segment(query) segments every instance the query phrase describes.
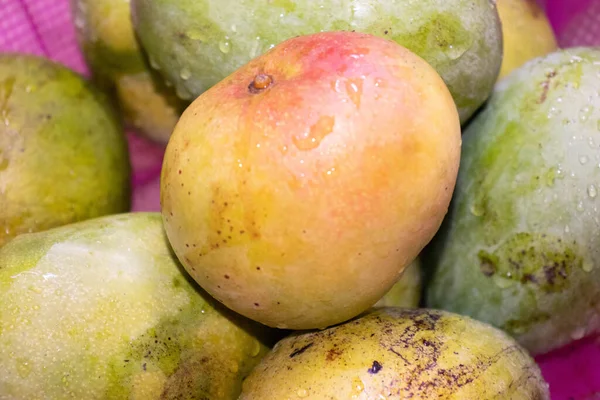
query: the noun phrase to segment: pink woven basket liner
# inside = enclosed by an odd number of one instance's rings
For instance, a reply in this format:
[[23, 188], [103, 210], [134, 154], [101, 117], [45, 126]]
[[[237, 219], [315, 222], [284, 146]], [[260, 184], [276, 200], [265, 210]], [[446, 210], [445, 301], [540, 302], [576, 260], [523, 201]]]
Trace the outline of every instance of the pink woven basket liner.
[[[69, 4], [68, 0], [0, 0], [0, 52], [20, 52], [41, 55], [62, 63], [85, 75], [88, 71], [74, 38], [74, 28], [71, 22]], [[581, 340], [565, 348], [543, 356], [537, 359], [550, 386], [553, 400], [583, 400], [600, 399], [600, 338], [593, 337]], [[579, 46], [600, 46], [600, 0], [540, 0], [551, 21], [562, 47]], [[164, 148], [139, 137], [132, 133], [128, 133], [134, 170], [133, 182], [135, 187], [133, 198], [133, 211], [159, 211], [159, 176]]]

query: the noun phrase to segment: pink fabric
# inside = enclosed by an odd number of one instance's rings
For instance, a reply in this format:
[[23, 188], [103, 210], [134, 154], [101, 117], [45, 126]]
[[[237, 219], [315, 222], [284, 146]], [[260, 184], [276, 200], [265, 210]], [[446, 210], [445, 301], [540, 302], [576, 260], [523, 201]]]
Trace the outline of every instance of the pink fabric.
[[[74, 29], [71, 23], [68, 0], [0, 0], [0, 53], [10, 51], [31, 53], [45, 56], [62, 63], [83, 74], [87, 73], [85, 64], [74, 40]], [[538, 358], [539, 363], [546, 378], [550, 384], [553, 400], [583, 400], [600, 399], [600, 338], [588, 338], [555, 352]], [[600, 0], [539, 0], [545, 7], [562, 46], [587, 45], [600, 45]], [[133, 178], [135, 189], [133, 196], [133, 211], [159, 211], [159, 177], [163, 147], [144, 140], [133, 133], [129, 133], [132, 164], [134, 168]]]

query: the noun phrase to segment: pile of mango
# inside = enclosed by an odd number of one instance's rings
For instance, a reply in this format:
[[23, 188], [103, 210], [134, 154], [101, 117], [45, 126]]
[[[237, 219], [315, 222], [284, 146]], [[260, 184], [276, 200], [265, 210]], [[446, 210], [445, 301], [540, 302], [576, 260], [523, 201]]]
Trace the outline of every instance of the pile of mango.
[[[543, 10], [530, 0], [72, 0], [73, 26], [92, 75], [87, 78], [49, 60], [25, 54], [0, 54], [0, 399], [319, 399], [549, 399], [549, 388], [533, 358], [600, 331], [600, 48], [559, 48]], [[126, 128], [166, 146], [161, 175], [161, 213], [131, 212], [131, 170]]]

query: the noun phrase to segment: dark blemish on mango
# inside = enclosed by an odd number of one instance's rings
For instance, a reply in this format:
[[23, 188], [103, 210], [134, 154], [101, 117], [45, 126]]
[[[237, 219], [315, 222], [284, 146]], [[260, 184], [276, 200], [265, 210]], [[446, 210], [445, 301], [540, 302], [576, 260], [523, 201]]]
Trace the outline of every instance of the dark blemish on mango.
[[230, 276], [226, 274], [224, 276], [225, 279], [230, 279]]
[[343, 351], [334, 348], [329, 350], [326, 355], [326, 360], [328, 361], [332, 361], [339, 357], [343, 352]]
[[372, 366], [366, 371], [371, 374], [376, 374], [383, 368], [381, 364], [377, 361], [375, 361], [377, 360], [373, 361]]
[[538, 99], [538, 104], [540, 104], [544, 103], [547, 98], [548, 93], [550, 84], [552, 79], [557, 75], [557, 71], [553, 71], [546, 74], [546, 78], [547, 78], [542, 84], [542, 94], [539, 100]]
[[[497, 275], [503, 278], [515, 281], [525, 285], [533, 285], [546, 292], [561, 292], [568, 284], [568, 277], [573, 270], [582, 266], [583, 262], [582, 258], [578, 256], [573, 248], [566, 245], [562, 239], [543, 234], [517, 233], [504, 242], [492, 253], [482, 250], [478, 254], [481, 272], [488, 276]], [[572, 247], [577, 247], [575, 242]]]
[[299, 349], [295, 350], [291, 353], [289, 357], [292, 358], [293, 358], [303, 353], [315, 344], [312, 342], [308, 344]]
[[497, 260], [494, 256], [489, 254], [482, 250], [478, 253], [478, 257], [480, 262], [480, 269], [483, 274], [488, 277], [493, 276], [496, 272], [496, 268]]

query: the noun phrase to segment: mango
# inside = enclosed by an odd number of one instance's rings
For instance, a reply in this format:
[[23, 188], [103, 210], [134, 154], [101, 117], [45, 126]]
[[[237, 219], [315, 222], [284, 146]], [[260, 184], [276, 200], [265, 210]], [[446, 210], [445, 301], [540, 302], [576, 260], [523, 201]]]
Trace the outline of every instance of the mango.
[[574, 48], [561, 50], [529, 62], [499, 83], [486, 108], [465, 131], [460, 173], [451, 209], [441, 230], [431, 246], [432, 280], [427, 289], [429, 306], [467, 315], [506, 330], [533, 354], [545, 353], [600, 330], [600, 207], [598, 198], [600, 170], [600, 49]]
[[161, 177], [162, 213], [168, 237], [184, 267], [205, 290], [236, 312], [269, 326], [288, 329], [322, 328], [350, 319], [374, 305], [392, 288], [407, 265], [412, 262], [437, 231], [447, 211], [459, 166], [461, 135], [457, 109], [443, 80], [424, 60], [394, 42], [371, 35], [347, 32], [329, 32], [290, 39], [243, 67], [196, 99], [183, 114], [167, 146]]
[[447, 84], [457, 104], [462, 123], [466, 122], [488, 97], [498, 76], [502, 60], [502, 30], [495, 4], [493, 0], [395, 0], [352, 0], [348, 1], [330, 0], [199, 0], [131, 0], [134, 27], [152, 62], [166, 79], [174, 85], [179, 96], [185, 99], [193, 99], [250, 61], [283, 41], [297, 36], [330, 31], [356, 31], [375, 35], [392, 40], [418, 54], [435, 68]]
[[243, 390], [239, 400], [304, 399], [310, 400], [333, 399], [407, 399], [422, 400], [439, 399], [452, 400], [477, 399], [550, 400], [548, 385], [544, 382], [539, 369], [528, 353], [506, 334], [486, 324], [452, 313], [423, 309], [384, 308], [349, 322], [323, 331], [295, 333], [279, 342], [252, 372], [243, 385]]
[[502, 23], [503, 37], [503, 59], [499, 79], [503, 78], [515, 69], [520, 67], [529, 60], [546, 55], [557, 50], [558, 44], [552, 27], [544, 11], [536, 0], [496, 0], [496, 6]]
[[71, 6], [76, 33], [76, 37], [96, 84], [112, 94], [119, 103], [121, 112], [127, 124], [139, 133], [156, 142], [166, 144], [181, 113], [188, 104], [176, 96], [173, 89], [166, 86], [164, 82], [150, 66], [146, 56], [138, 42], [132, 26], [129, 1], [119, 0], [71, 0]]
[[80, 76], [63, 66], [39, 57], [21, 54], [3, 53], [0, 57], [0, 246], [21, 233], [39, 231], [81, 220], [128, 211], [130, 206], [130, 168], [126, 138], [117, 115], [107, 98]]
[[0, 392], [3, 399], [143, 399], [238, 399], [242, 380], [267, 352], [272, 343], [270, 330], [232, 313], [213, 300], [196, 285], [179, 265], [168, 244], [159, 213], [134, 213], [109, 216], [85, 221], [38, 233], [20, 235], [0, 250]]
[[423, 285], [422, 267], [420, 259], [416, 259], [404, 269], [400, 278], [388, 292], [375, 304], [374, 308], [389, 307], [394, 307], [417, 308], [420, 304]]

